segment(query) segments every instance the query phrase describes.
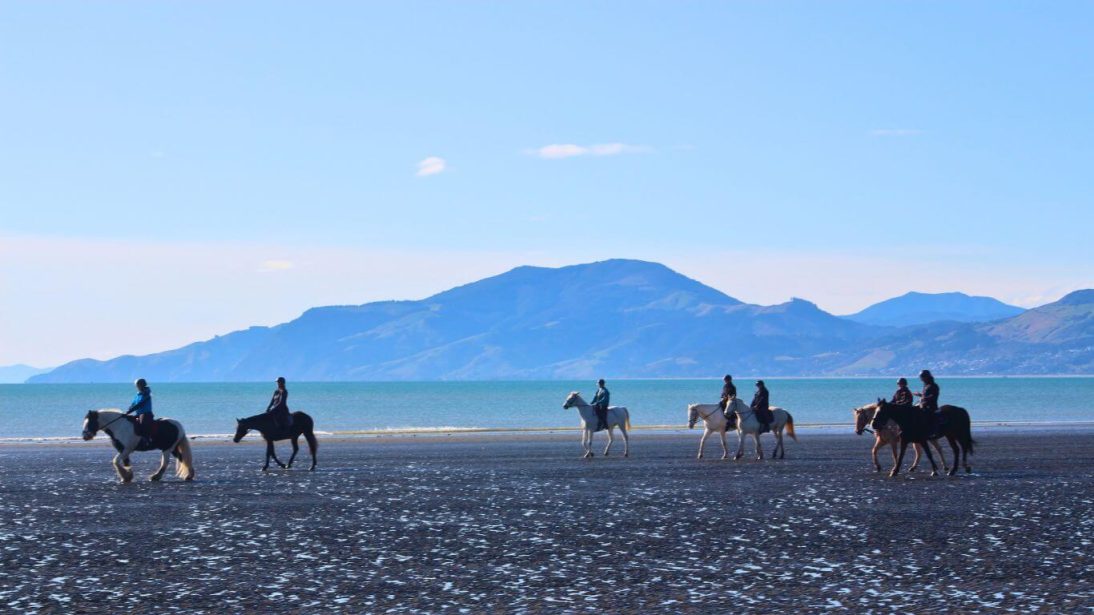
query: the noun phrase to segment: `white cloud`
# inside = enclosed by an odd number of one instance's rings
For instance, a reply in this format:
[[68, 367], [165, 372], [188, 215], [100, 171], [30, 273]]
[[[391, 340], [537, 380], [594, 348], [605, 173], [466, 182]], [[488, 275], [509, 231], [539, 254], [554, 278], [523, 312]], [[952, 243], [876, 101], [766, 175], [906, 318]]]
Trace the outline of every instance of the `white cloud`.
[[606, 143], [583, 146], [575, 144], [551, 144], [534, 149], [526, 150], [524, 153], [544, 159], [559, 159], [583, 156], [611, 156], [623, 154], [649, 153], [653, 150], [649, 146], [620, 143]]
[[446, 170], [447, 164], [444, 158], [434, 156], [430, 156], [419, 162], [417, 166], [418, 168], [416, 175], [420, 177], [435, 175], [441, 173]]
[[875, 129], [870, 132], [871, 136], [878, 137], [904, 137], [920, 135], [923, 131], [918, 129], [906, 128], [883, 128], [879, 129]]
[[287, 260], [278, 260], [266, 260], [262, 262], [259, 271], [264, 272], [270, 272], [283, 271], [291, 269], [294, 267], [294, 262]]

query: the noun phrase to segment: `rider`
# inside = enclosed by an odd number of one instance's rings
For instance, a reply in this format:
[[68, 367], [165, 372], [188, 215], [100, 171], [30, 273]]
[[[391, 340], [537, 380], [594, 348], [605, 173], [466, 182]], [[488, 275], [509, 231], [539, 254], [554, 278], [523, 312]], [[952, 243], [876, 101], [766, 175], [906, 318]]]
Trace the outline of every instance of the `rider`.
[[756, 380], [756, 385], [757, 391], [751, 403], [751, 407], [757, 419], [760, 423], [760, 434], [770, 431], [770, 424], [773, 418], [772, 414], [769, 408], [769, 393], [762, 380]]
[[728, 374], [723, 377], [723, 385], [721, 393], [721, 400], [719, 405], [728, 420], [730, 414], [727, 410], [729, 405], [737, 396], [737, 391], [735, 386], [733, 383], [731, 375]]
[[913, 392], [909, 389], [907, 379], [902, 377], [897, 380], [898, 387], [889, 404], [898, 405], [904, 405], [909, 406], [913, 405]]
[[938, 403], [940, 392], [940, 388], [929, 370], [923, 369], [919, 375], [919, 379], [923, 382], [924, 386], [921, 392], [915, 393], [916, 396], [921, 398], [919, 406], [924, 410], [934, 413], [939, 413], [939, 407]]
[[914, 394], [921, 398], [920, 404], [920, 408], [929, 413], [931, 420], [931, 429], [933, 433], [938, 433], [941, 428], [941, 416], [938, 403], [940, 392], [940, 388], [929, 370], [923, 369], [919, 375], [920, 380], [925, 384], [921, 392]]
[[603, 429], [607, 429], [607, 413], [610, 397], [610, 393], [606, 388], [604, 379], [599, 379], [597, 384], [598, 388], [594, 397], [590, 405], [593, 407], [597, 414], [598, 424], [596, 431]]
[[279, 428], [283, 428], [288, 429], [292, 424], [292, 417], [287, 405], [288, 393], [286, 386], [286, 381], [284, 377], [278, 377], [276, 381], [277, 387], [274, 392], [266, 412], [267, 414], [271, 414], [275, 424]]
[[151, 391], [145, 379], [140, 378], [133, 382], [138, 392], [134, 398], [125, 414], [135, 414], [135, 432], [141, 439], [141, 446], [149, 446], [149, 434], [154, 418], [152, 407]]

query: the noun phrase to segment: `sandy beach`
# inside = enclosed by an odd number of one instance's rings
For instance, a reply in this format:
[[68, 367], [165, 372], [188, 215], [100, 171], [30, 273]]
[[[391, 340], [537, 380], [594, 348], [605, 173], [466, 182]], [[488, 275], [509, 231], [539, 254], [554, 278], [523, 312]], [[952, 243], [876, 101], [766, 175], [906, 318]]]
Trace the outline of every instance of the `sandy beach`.
[[[263, 451], [258, 444], [195, 443], [196, 482], [117, 484], [108, 460], [113, 452], [102, 438], [88, 444], [0, 445], [0, 609], [10, 612], [103, 613], [136, 612], [762, 612], [1076, 612], [1094, 609], [1091, 560], [1094, 429], [1084, 427], [1065, 430], [980, 429], [972, 474], [932, 479], [921, 473], [892, 480], [870, 471], [868, 436], [803, 429], [782, 461], [719, 462], [720, 446], [708, 442], [708, 460], [694, 460], [699, 433], [636, 433], [631, 456], [581, 461], [576, 433], [367, 438], [321, 442], [319, 469], [260, 472]], [[151, 473], [158, 457], [146, 454], [134, 458], [140, 480]]]

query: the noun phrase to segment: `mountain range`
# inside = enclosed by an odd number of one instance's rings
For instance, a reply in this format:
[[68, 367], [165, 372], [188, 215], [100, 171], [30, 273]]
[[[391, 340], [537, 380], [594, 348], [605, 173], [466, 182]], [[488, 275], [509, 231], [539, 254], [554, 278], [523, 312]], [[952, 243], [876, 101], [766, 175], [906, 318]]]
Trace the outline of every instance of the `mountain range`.
[[[82, 359], [30, 378], [30, 382], [112, 382], [144, 377], [152, 381], [266, 381], [282, 374], [291, 380], [327, 381], [545, 379], [607, 377], [711, 377], [727, 372], [763, 375], [912, 375], [924, 366], [945, 374], [1094, 374], [1094, 290], [1077, 291], [1052, 304], [1029, 310], [962, 294], [907, 294], [845, 318], [833, 315], [800, 298], [774, 306], [749, 305], [654, 262], [611, 260], [559, 268], [522, 267], [423, 299], [313, 308], [294, 320], [274, 327], [254, 327], [152, 355], [119, 357], [105, 361]], [[940, 315], [926, 323], [924, 314]]]

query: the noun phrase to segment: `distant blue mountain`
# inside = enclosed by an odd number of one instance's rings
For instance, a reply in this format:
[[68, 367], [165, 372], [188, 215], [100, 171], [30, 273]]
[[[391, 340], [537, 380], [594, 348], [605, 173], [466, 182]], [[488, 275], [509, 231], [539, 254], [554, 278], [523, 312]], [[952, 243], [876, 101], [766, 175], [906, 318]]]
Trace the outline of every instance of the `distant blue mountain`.
[[38, 368], [22, 364], [7, 366], [0, 366], [0, 384], [16, 384], [25, 382], [27, 379], [38, 374], [48, 372], [49, 368]]
[[1009, 305], [990, 297], [972, 296], [958, 292], [932, 294], [915, 292], [910, 293], [875, 304], [855, 314], [845, 316], [850, 320], [868, 325], [899, 327], [925, 324], [942, 321], [969, 322], [985, 322], [1013, 317], [1026, 311], [1022, 308]]
[[1094, 304], [1082, 292], [1011, 318], [984, 323], [944, 322], [898, 328], [876, 326], [834, 316], [799, 298], [776, 306], [749, 305], [653, 262], [611, 260], [560, 268], [523, 267], [417, 301], [391, 301], [310, 309], [295, 320], [273, 327], [254, 327], [157, 354], [76, 361], [30, 379], [34, 382], [118, 382], [143, 377], [155, 382], [266, 381], [282, 374], [291, 380], [331, 381], [539, 379], [609, 377], [717, 377], [725, 373], [776, 375], [867, 374], [911, 373], [925, 366], [962, 373], [1094, 373]]

